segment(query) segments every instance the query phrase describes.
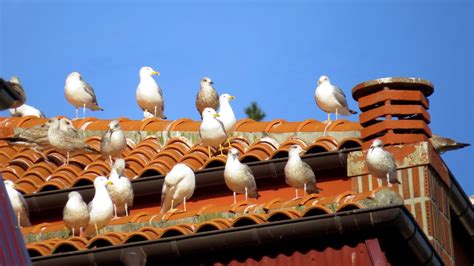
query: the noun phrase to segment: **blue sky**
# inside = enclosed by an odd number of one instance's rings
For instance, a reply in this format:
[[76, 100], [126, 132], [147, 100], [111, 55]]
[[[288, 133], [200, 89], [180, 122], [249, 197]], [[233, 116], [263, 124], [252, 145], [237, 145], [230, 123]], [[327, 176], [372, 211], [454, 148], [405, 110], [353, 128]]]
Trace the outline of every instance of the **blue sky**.
[[[66, 4], [58, 1], [23, 1], [1, 0], [0, 5], [0, 76], [20, 75], [28, 94], [28, 103], [41, 109], [49, 116], [61, 115], [74, 116], [73, 106], [68, 105], [63, 95], [64, 81], [70, 71], [79, 71], [94, 88], [99, 102], [106, 111], [92, 113], [99, 118], [126, 117], [139, 120], [143, 117], [135, 101], [135, 90], [138, 83], [138, 69], [146, 64], [161, 72], [157, 80], [164, 92], [166, 104], [165, 112], [170, 120], [184, 117], [199, 119], [194, 104], [200, 78], [207, 76], [211, 77], [220, 93], [228, 92], [236, 96], [233, 106], [239, 119], [245, 117], [243, 110], [251, 101], [256, 100], [267, 114], [266, 120], [281, 118], [291, 121], [299, 121], [310, 118], [325, 120], [325, 114], [316, 107], [313, 96], [318, 76], [325, 74], [347, 93], [350, 107], [357, 109], [357, 104], [350, 96], [352, 87], [363, 81], [381, 77], [394, 76], [420, 77], [432, 81], [436, 91], [430, 98], [431, 127], [434, 133], [473, 143], [473, 108], [470, 103], [473, 98], [473, 39], [474, 11], [472, 1], [357, 1], [357, 5], [349, 1], [224, 1], [187, 2], [157, 1], [70, 1]], [[443, 155], [450, 168], [468, 194], [474, 194], [474, 165], [472, 147]], [[357, 116], [351, 116], [350, 120], [358, 120]]]

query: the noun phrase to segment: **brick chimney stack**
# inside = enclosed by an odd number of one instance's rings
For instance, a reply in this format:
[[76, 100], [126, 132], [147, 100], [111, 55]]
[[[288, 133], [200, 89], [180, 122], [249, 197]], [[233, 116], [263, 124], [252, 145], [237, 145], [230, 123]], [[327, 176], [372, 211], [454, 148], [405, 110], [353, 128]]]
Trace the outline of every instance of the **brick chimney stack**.
[[429, 127], [430, 120], [430, 116], [427, 110], [429, 109], [429, 100], [426, 98], [434, 92], [433, 86], [430, 82], [419, 78], [406, 78], [392, 77], [390, 78], [383, 78], [367, 81], [356, 85], [352, 90], [353, 98], [358, 101], [361, 112], [359, 119], [362, 126], [361, 137], [363, 140], [363, 149], [369, 148], [374, 138], [380, 138], [384, 143], [389, 145], [415, 143], [428, 140], [432, 133]]

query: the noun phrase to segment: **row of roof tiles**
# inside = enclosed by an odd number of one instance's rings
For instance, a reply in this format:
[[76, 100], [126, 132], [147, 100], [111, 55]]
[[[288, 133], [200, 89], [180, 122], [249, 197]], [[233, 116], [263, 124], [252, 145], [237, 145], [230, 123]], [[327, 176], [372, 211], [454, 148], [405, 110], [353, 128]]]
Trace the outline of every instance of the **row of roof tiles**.
[[[81, 237], [60, 238], [56, 237], [44, 240], [36, 241], [34, 237], [43, 234], [67, 230], [62, 222], [56, 223], [44, 223], [31, 227], [21, 229], [25, 237], [33, 236], [33, 240], [26, 245], [32, 257], [102, 247], [175, 236], [192, 234], [216, 230], [223, 230], [236, 227], [266, 223], [345, 211], [367, 207], [371, 207], [363, 200], [373, 200], [379, 192], [392, 191], [383, 186], [376, 190], [359, 194], [355, 194], [351, 192], [345, 192], [335, 196], [323, 197], [313, 194], [301, 199], [294, 199], [287, 201], [277, 198], [263, 204], [253, 204], [247, 201], [241, 202], [228, 206], [207, 205], [197, 210], [192, 210], [185, 212], [172, 212], [165, 214], [160, 214], [153, 212], [138, 212], [129, 216], [113, 220], [106, 230], [114, 230], [119, 225], [139, 224], [141, 226], [133, 228], [131, 231], [117, 232], [110, 231], [96, 236], [89, 240]], [[224, 218], [215, 218], [196, 223], [189, 222], [186, 218], [193, 218], [204, 217], [208, 214], [213, 215], [221, 213], [235, 214]], [[163, 221], [170, 222], [168, 227]], [[374, 203], [377, 207], [383, 203]]]
[[[269, 133], [292, 132], [313, 132], [334, 131], [357, 131], [363, 128], [356, 122], [352, 122], [344, 119], [333, 121], [330, 125], [313, 119], [309, 119], [299, 122], [289, 122], [283, 119], [278, 119], [265, 122], [257, 122], [251, 119], [241, 119], [236, 123], [235, 131], [240, 132], [265, 132]], [[191, 131], [198, 132], [201, 122], [185, 118], [174, 120], [162, 120], [154, 117], [143, 120], [131, 120], [127, 118], [121, 118], [115, 119], [120, 122], [123, 131]], [[9, 128], [28, 128], [45, 123], [47, 119], [38, 118], [29, 116], [27, 117], [0, 117], [0, 127]], [[112, 120], [101, 120], [94, 117], [87, 117], [89, 118], [74, 120], [73, 125], [77, 128], [84, 130], [108, 130], [108, 123]]]
[[[12, 146], [4, 142], [0, 142], [0, 164], [4, 178], [15, 182], [19, 191], [25, 194], [29, 194], [42, 191], [55, 190], [92, 184], [97, 175], [108, 175], [110, 171], [110, 165], [97, 154], [78, 154], [71, 157], [69, 165], [63, 165], [66, 159], [64, 155], [54, 150], [49, 150], [45, 152], [48, 162], [38, 153], [32, 150], [17, 146]], [[127, 164], [125, 172], [126, 176], [132, 179], [140, 177], [164, 174], [168, 173], [176, 163], [185, 163], [196, 171], [201, 169], [225, 165], [227, 157], [219, 154], [218, 150], [214, 149], [214, 153], [220, 155], [209, 158], [207, 151], [207, 147], [196, 144], [192, 145], [190, 141], [184, 137], [171, 138], [162, 147], [157, 137], [148, 136], [135, 146], [130, 140], [127, 148], [122, 155]], [[297, 137], [291, 137], [281, 144], [269, 137], [264, 137], [250, 145], [248, 140], [242, 137], [235, 137], [231, 139], [231, 145], [242, 153], [240, 159], [244, 162], [262, 161], [276, 158], [287, 157], [288, 148], [292, 145], [298, 144], [309, 153], [327, 152], [346, 148], [361, 147], [361, 140], [353, 137], [346, 138], [339, 142], [332, 136], [324, 136], [316, 139], [309, 144]], [[87, 144], [95, 148], [100, 149], [100, 138], [96, 136], [86, 139]], [[223, 153], [227, 153], [228, 148], [226, 145]]]

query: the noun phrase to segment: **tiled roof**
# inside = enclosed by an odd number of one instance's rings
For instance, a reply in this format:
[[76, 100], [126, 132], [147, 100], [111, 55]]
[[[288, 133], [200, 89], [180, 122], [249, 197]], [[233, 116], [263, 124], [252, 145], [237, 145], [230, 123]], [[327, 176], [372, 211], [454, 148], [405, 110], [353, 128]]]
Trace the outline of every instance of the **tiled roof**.
[[27, 228], [23, 228], [22, 231], [26, 238], [28, 251], [32, 257], [110, 246], [182, 235], [195, 234], [209, 231], [220, 230], [255, 224], [269, 223], [277, 221], [296, 219], [303, 217], [335, 213], [362, 208], [383, 206], [383, 198], [390, 194], [397, 195], [386, 186], [373, 191], [359, 194], [355, 194], [349, 191], [333, 196], [325, 197], [313, 194], [299, 199], [286, 200], [279, 198], [275, 198], [270, 201], [258, 204], [244, 201], [233, 205], [207, 205], [197, 209], [191, 209], [185, 212], [177, 211], [164, 214], [151, 210], [143, 210], [128, 217], [122, 217], [111, 222], [101, 234], [90, 239], [79, 237], [68, 237], [68, 232], [63, 222], [43, 223]]
[[[154, 118], [138, 121], [123, 119], [118, 119], [128, 139], [128, 146], [122, 155], [127, 164], [125, 172], [128, 177], [133, 179], [147, 176], [165, 174], [177, 163], [183, 162], [195, 170], [225, 165], [226, 156], [219, 155], [219, 151], [213, 150], [217, 156], [209, 158], [206, 147], [199, 144], [198, 131], [200, 121], [192, 121], [186, 118], [174, 121], [165, 121]], [[287, 151], [290, 145], [299, 144], [309, 153], [332, 151], [347, 148], [360, 147], [362, 142], [357, 136], [361, 125], [345, 120], [335, 121], [326, 128], [326, 124], [313, 120], [308, 120], [301, 122], [287, 122], [283, 120], [276, 120], [268, 122], [258, 122], [248, 119], [239, 120], [231, 141], [232, 146], [240, 150], [242, 162], [263, 161], [287, 156]], [[0, 140], [0, 165], [3, 177], [15, 182], [19, 191], [25, 194], [91, 185], [97, 175], [108, 175], [110, 170], [109, 163], [100, 158], [98, 154], [79, 154], [71, 157], [70, 165], [63, 165], [66, 157], [57, 151], [49, 150], [45, 152], [49, 161], [45, 161], [38, 153], [23, 147], [10, 145]], [[84, 134], [87, 144], [98, 149], [100, 145], [100, 137], [110, 120], [87, 119], [72, 121], [75, 126], [84, 130]], [[26, 117], [24, 118], [0, 118], [0, 127], [3, 131], [2, 137], [9, 136], [20, 130], [44, 123], [45, 119]]]

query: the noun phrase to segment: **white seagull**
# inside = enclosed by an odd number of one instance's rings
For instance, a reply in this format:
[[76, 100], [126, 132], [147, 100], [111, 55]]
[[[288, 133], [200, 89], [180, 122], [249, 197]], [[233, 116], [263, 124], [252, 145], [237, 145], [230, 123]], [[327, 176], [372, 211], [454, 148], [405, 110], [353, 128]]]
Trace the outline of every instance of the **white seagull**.
[[239, 152], [236, 148], [231, 148], [227, 155], [227, 159], [224, 172], [224, 178], [225, 182], [229, 189], [233, 191], [234, 201], [234, 205], [236, 202], [236, 193], [245, 193], [245, 199], [248, 200], [248, 197], [258, 199], [259, 195], [257, 191], [256, 183], [252, 171], [246, 164], [242, 164], [239, 160]]
[[45, 118], [45, 116], [41, 111], [34, 107], [26, 104], [24, 104], [16, 108], [10, 108], [9, 111], [10, 115], [14, 117], [18, 117], [33, 116], [41, 118]]
[[170, 210], [173, 210], [179, 203], [183, 202], [184, 207], [184, 211], [186, 211], [186, 201], [193, 195], [195, 188], [195, 175], [192, 169], [186, 165], [181, 163], [177, 163], [166, 176], [164, 180], [161, 197], [161, 208], [160, 213], [164, 213]]
[[388, 182], [392, 183], [400, 183], [396, 176], [396, 172], [397, 168], [395, 160], [393, 154], [383, 149], [383, 142], [379, 139], [375, 139], [372, 144], [368, 151], [366, 160], [367, 162], [368, 169], [370, 173], [378, 178], [387, 178]]
[[137, 88], [136, 93], [136, 99], [139, 106], [144, 112], [150, 113], [159, 118], [166, 119], [166, 117], [164, 114], [164, 102], [163, 93], [161, 89], [152, 76], [155, 75], [160, 75], [160, 73], [154, 70], [150, 67], [145, 66], [141, 68], [139, 73], [140, 77], [140, 82]]
[[88, 209], [90, 218], [89, 223], [84, 233], [84, 236], [87, 237], [96, 232], [97, 236], [99, 234], [99, 230], [106, 226], [111, 220], [113, 216], [113, 204], [108, 192], [106, 188], [107, 185], [113, 185], [113, 183], [107, 180], [107, 178], [103, 176], [97, 176], [94, 181], [95, 194], [93, 199], [88, 205]]
[[230, 138], [234, 131], [237, 122], [236, 117], [230, 103], [235, 97], [231, 95], [227, 94], [222, 94], [219, 98], [219, 105], [220, 105], [218, 121], [219, 119], [223, 124], [226, 132], [228, 145], [231, 147]]
[[345, 116], [351, 114], [356, 114], [357, 112], [352, 110], [348, 108], [346, 97], [344, 93], [340, 88], [335, 86], [331, 84], [329, 78], [326, 76], [321, 76], [318, 81], [318, 85], [315, 91], [315, 100], [318, 107], [328, 114], [328, 122], [331, 121], [330, 117], [330, 113], [335, 113], [336, 119], [337, 121], [339, 113]]
[[81, 195], [78, 192], [74, 191], [68, 194], [68, 200], [63, 210], [63, 220], [67, 228], [71, 231], [73, 236], [78, 236], [82, 237], [82, 233], [87, 227], [89, 223], [90, 218], [87, 204], [84, 201]]
[[104, 110], [98, 104], [95, 93], [93, 89], [82, 77], [80, 73], [76, 72], [72, 72], [67, 76], [65, 86], [65, 96], [67, 101], [75, 107], [76, 119], [79, 118], [78, 112], [78, 108], [81, 107], [83, 108], [83, 117], [85, 118], [86, 107], [92, 110]]
[[104, 133], [101, 139], [101, 153], [103, 158], [108, 158], [112, 165], [112, 159], [121, 156], [122, 152], [126, 149], [127, 145], [125, 135], [121, 129], [120, 124], [117, 120], [112, 120], [108, 125], [109, 129]]
[[224, 125], [221, 121], [216, 118], [220, 116], [218, 115], [214, 109], [210, 108], [205, 108], [202, 114], [203, 118], [202, 122], [200, 126], [199, 133], [201, 140], [202, 144], [208, 147], [208, 153], [211, 158], [211, 154], [210, 147], [213, 146], [219, 146], [222, 155], [222, 144], [227, 138], [227, 136]]
[[298, 188], [304, 188], [304, 192], [309, 194], [314, 193], [318, 193], [319, 191], [316, 187], [316, 178], [314, 173], [312, 169], [306, 162], [302, 161], [300, 155], [304, 150], [298, 145], [292, 145], [289, 150], [289, 158], [285, 166], [284, 170], [285, 176], [285, 180], [287, 184], [295, 188], [295, 198], [298, 198]]
[[109, 178], [109, 180], [114, 184], [107, 186], [107, 190], [111, 198], [114, 205], [114, 210], [115, 218], [125, 215], [128, 216], [129, 214], [128, 210], [133, 206], [133, 202], [134, 196], [133, 188], [131, 182], [124, 174], [126, 164], [124, 159], [117, 159], [114, 164], [111, 171]]
[[28, 206], [22, 194], [15, 189], [15, 185], [12, 181], [8, 180], [5, 180], [4, 182], [8, 196], [15, 214], [18, 220], [18, 224], [20, 228], [23, 227], [27, 227], [31, 226], [30, 220], [29, 219], [29, 215]]

